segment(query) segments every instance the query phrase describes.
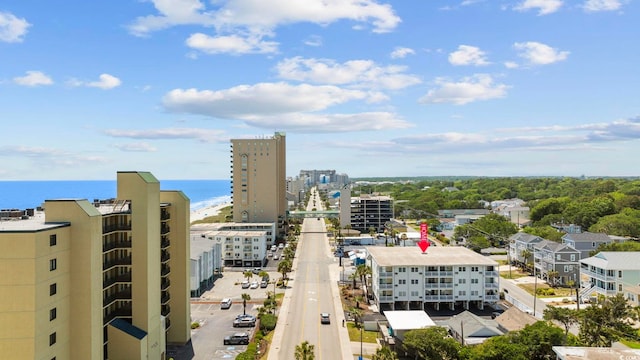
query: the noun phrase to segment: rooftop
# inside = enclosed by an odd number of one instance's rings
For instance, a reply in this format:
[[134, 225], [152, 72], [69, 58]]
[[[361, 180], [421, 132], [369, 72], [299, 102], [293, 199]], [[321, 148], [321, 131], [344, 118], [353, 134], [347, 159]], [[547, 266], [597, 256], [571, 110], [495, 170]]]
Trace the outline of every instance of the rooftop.
[[631, 360], [636, 359], [640, 359], [640, 350], [636, 349], [599, 348], [593, 347], [577, 347], [557, 346], [553, 346], [553, 350], [557, 355], [559, 360], [576, 360], [580, 359], [601, 360], [613, 360], [626, 359]]
[[421, 310], [411, 310], [407, 311], [385, 311], [384, 314], [389, 324], [389, 327], [395, 331], [419, 329], [436, 325], [426, 312]]
[[638, 259], [640, 259], [640, 252], [599, 252], [599, 253], [591, 257], [581, 260], [581, 263], [594, 266], [598, 268], [605, 269], [628, 270], [640, 270], [640, 263], [638, 263]]
[[499, 266], [497, 262], [490, 258], [479, 254], [467, 248], [459, 246], [430, 246], [424, 254], [417, 246], [399, 247], [383, 247], [369, 246], [365, 249], [375, 260], [378, 266], [409, 266], [413, 265], [420, 266], [463, 265]]

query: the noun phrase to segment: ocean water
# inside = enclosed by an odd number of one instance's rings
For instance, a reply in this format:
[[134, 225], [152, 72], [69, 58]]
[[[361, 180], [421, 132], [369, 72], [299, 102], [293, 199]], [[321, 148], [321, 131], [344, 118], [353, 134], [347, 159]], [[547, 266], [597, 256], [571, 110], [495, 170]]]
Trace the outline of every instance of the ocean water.
[[[77, 180], [75, 181], [0, 181], [0, 209], [17, 209], [21, 210], [39, 207], [45, 200], [58, 199], [85, 199], [92, 201], [96, 199], [107, 199], [116, 197], [117, 185], [115, 180]], [[181, 190], [186, 196], [190, 198], [192, 211], [209, 206], [214, 206], [231, 200], [231, 185], [229, 180], [159, 180], [161, 190]]]

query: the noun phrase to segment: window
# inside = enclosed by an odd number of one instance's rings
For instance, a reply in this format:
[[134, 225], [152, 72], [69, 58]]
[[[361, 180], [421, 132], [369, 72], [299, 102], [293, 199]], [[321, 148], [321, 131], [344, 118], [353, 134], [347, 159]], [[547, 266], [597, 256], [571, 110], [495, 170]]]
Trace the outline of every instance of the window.
[[411, 267], [411, 272], [418, 272], [418, 268], [416, 267]]
[[471, 283], [474, 284], [478, 284], [479, 282], [479, 280], [477, 279], [471, 279]]
[[459, 267], [458, 270], [460, 272], [464, 272], [466, 271], [466, 267]]
[[622, 271], [619, 270], [618, 273], [618, 277], [621, 278], [622, 278]]
[[419, 283], [418, 279], [411, 279], [411, 284], [415, 285]]
[[50, 259], [50, 271], [53, 271], [57, 269], [57, 259], [53, 258], [55, 259]]
[[398, 270], [398, 272], [406, 272], [406, 268], [404, 267], [400, 267]]
[[398, 284], [402, 285], [406, 284], [406, 280], [404, 279], [399, 279], [398, 282]]
[[471, 291], [471, 296], [476, 296], [478, 295], [478, 291], [476, 289], [475, 291]]
[[561, 259], [561, 254], [557, 254], [556, 257], [557, 260], [561, 260], [562, 258]]
[[54, 332], [50, 334], [49, 339], [49, 345], [51, 346], [55, 344], [56, 342], [56, 332]]
[[57, 310], [56, 308], [52, 308], [51, 310], [50, 308], [50, 321], [52, 321], [52, 320], [56, 319], [57, 315]]
[[50, 234], [50, 246], [55, 246], [57, 243], [57, 239], [56, 234], [52, 234], [51, 236]]
[[57, 292], [57, 284], [55, 283], [51, 284], [50, 285], [50, 296], [52, 296], [56, 294]]
[[464, 284], [466, 283], [466, 279], [458, 279], [459, 284]]
[[595, 248], [596, 247], [596, 243], [594, 242], [592, 242], [592, 248]]
[[618, 291], [621, 292], [622, 292], [623, 288], [622, 290], [622, 284], [618, 284]]
[[478, 272], [478, 267], [476, 266], [472, 266], [471, 269], [472, 272]]
[[571, 254], [570, 259], [571, 261], [575, 261], [576, 257], [575, 254]]
[[415, 297], [419, 296], [419, 292], [417, 291], [412, 291], [411, 294], [412, 297]]
[[466, 291], [462, 290], [463, 291], [459, 291], [458, 294], [458, 295], [462, 296], [466, 296]]
[[398, 296], [402, 297], [406, 297], [406, 293], [407, 295], [406, 291], [399, 291], [398, 294]]

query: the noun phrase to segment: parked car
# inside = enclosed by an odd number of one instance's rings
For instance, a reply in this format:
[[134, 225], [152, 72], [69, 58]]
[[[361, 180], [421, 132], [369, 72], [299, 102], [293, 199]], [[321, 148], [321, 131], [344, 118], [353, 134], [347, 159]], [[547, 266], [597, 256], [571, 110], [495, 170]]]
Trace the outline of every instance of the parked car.
[[257, 275], [258, 274], [263, 270], [260, 268], [253, 268], [252, 271], [252, 273]]
[[273, 257], [274, 260], [279, 260], [280, 256], [280, 255], [276, 253]]
[[254, 327], [256, 323], [256, 321], [255, 317], [251, 316], [242, 316], [238, 318], [236, 318], [233, 322], [233, 327]]
[[320, 316], [321, 324], [330, 324], [330, 314], [326, 313], [320, 313]]
[[277, 250], [277, 246], [276, 245], [272, 245], [271, 247], [271, 251], [274, 252]]
[[243, 280], [245, 281], [242, 281], [241, 286], [244, 290], [245, 289], [249, 288], [250, 284], [248, 280]]
[[268, 285], [268, 281], [262, 280], [260, 284], [260, 288], [266, 288]]
[[284, 243], [280, 243], [278, 246], [279, 249], [283, 249], [284, 247]]
[[232, 304], [232, 300], [229, 298], [224, 298], [221, 302], [221, 309], [228, 309], [230, 308]]
[[249, 287], [251, 289], [257, 289], [259, 287], [259, 283], [257, 281], [253, 281], [253, 283], [252, 281]]
[[230, 336], [226, 336], [223, 341], [225, 346], [226, 345], [240, 345], [244, 344], [245, 345], [249, 344], [249, 335], [246, 333], [236, 333]]

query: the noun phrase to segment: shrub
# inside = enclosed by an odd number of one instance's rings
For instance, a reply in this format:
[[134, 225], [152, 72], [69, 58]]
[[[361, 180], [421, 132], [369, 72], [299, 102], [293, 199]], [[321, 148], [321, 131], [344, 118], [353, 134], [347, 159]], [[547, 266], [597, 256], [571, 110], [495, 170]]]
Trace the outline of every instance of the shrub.
[[196, 329], [200, 327], [200, 324], [197, 322], [193, 322], [191, 325], [191, 329]]
[[260, 324], [260, 329], [265, 333], [271, 331], [276, 328], [275, 327], [277, 322], [277, 317], [273, 314], [265, 314], [261, 317]]

